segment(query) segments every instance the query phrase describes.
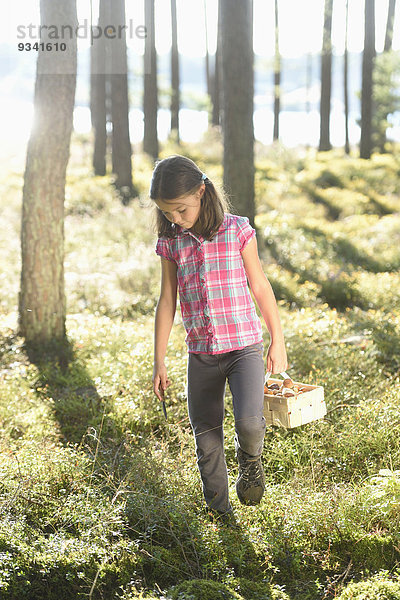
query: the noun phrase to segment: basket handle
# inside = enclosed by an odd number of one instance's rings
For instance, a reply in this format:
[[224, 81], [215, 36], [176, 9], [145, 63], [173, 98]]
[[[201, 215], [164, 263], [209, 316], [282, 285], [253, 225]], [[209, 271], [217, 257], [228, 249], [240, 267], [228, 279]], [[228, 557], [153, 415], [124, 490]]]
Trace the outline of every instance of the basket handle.
[[[264, 385], [266, 385], [268, 380], [272, 374], [272, 372], [271, 371], [267, 371], [265, 376]], [[281, 372], [280, 375], [285, 379], [291, 379], [291, 377], [285, 372]]]

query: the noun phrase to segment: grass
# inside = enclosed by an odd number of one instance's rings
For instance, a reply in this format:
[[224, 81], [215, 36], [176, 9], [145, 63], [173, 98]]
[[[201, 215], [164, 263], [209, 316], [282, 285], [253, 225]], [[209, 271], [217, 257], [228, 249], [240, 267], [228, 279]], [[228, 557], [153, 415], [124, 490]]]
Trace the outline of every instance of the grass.
[[[268, 486], [260, 507], [241, 507], [234, 493], [236, 470], [233, 440], [233, 415], [228, 391], [225, 426], [227, 460], [238, 529], [228, 529], [205, 514], [186, 406], [185, 391], [186, 350], [179, 312], [171, 334], [167, 362], [172, 385], [167, 394], [168, 423], [151, 391], [153, 316], [159, 288], [159, 263], [154, 251], [155, 235], [150, 226], [151, 210], [137, 200], [124, 207], [113, 190], [111, 177], [97, 178], [90, 176], [89, 140], [74, 138], [68, 172], [65, 227], [65, 268], [67, 301], [68, 363], [50, 355], [32, 361], [16, 331], [20, 261], [19, 232], [23, 170], [3, 164], [0, 179], [2, 197], [0, 253], [2, 294], [0, 305], [0, 599], [168, 599], [304, 600], [400, 598], [400, 420], [398, 415], [400, 352], [399, 158], [395, 155], [375, 156], [369, 162], [343, 156], [337, 151], [322, 154], [257, 146], [256, 176], [258, 245], [263, 265], [277, 296], [287, 344], [291, 374], [295, 379], [324, 384], [328, 413], [324, 419], [293, 430], [268, 428], [263, 458]], [[221, 180], [221, 142], [212, 134], [201, 146], [163, 147], [163, 156], [178, 151], [194, 158], [211, 177]], [[134, 156], [135, 182], [145, 199], [152, 163], [139, 154]]]

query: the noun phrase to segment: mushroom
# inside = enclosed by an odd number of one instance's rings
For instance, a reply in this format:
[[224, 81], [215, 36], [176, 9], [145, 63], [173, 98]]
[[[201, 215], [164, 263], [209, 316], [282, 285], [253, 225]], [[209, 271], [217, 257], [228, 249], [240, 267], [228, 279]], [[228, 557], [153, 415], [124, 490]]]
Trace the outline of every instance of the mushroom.
[[283, 387], [282, 390], [282, 396], [286, 397], [290, 396], [294, 396], [294, 393], [292, 389], [285, 387]]
[[280, 388], [279, 384], [275, 383], [274, 383], [269, 386], [268, 387], [269, 390], [279, 390]]

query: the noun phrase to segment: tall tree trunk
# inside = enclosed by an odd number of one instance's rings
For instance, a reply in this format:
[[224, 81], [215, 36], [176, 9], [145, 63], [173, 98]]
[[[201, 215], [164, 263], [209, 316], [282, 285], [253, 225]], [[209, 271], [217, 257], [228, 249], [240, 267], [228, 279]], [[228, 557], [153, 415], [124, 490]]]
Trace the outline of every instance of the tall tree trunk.
[[176, 140], [179, 144], [179, 120], [180, 98], [180, 88], [179, 65], [179, 58], [177, 34], [177, 21], [176, 0], [171, 0], [171, 23], [172, 25], [171, 30], [172, 34], [171, 57], [171, 131], [175, 132]]
[[348, 79], [348, 0], [346, 0], [345, 13], [345, 38], [344, 61], [344, 101], [345, 123], [345, 153], [350, 155], [349, 130], [349, 102]]
[[203, 0], [204, 15], [205, 37], [205, 55], [206, 77], [207, 93], [210, 99], [211, 97], [212, 91], [212, 77], [210, 67], [210, 57], [208, 49], [208, 30], [207, 7], [207, 0]]
[[369, 159], [372, 151], [372, 119], [373, 85], [373, 62], [376, 54], [375, 47], [375, 0], [365, 0], [365, 30], [364, 45], [362, 65], [362, 79], [361, 102], [361, 128], [360, 151], [360, 158]]
[[[128, 203], [130, 198], [136, 193], [132, 181], [132, 152], [129, 129], [129, 108], [127, 75], [128, 71], [125, 29], [121, 29], [121, 33], [114, 38], [109, 40], [111, 52], [111, 72], [110, 76], [111, 88], [112, 147], [112, 170], [116, 176], [115, 185], [121, 194], [123, 203]], [[117, 28], [125, 26], [125, 0], [113, 0], [112, 14], [110, 22]]]
[[[34, 98], [34, 123], [28, 144], [24, 178], [21, 235], [22, 266], [19, 299], [19, 332], [30, 346], [46, 346], [53, 341], [65, 341], [65, 329], [66, 305], [64, 283], [64, 206], [66, 171], [70, 149], [76, 81], [77, 58], [76, 53], [76, 38], [68, 39], [66, 52], [50, 52], [39, 50], [38, 57]], [[41, 25], [54, 26], [70, 25], [74, 30], [77, 26], [76, 0], [66, 0], [62, 3], [49, 0], [40, 0]], [[45, 44], [55, 42], [46, 35], [49, 29], [43, 29], [41, 41]]]
[[[107, 141], [106, 120], [107, 122], [106, 105], [106, 57], [105, 36], [94, 37], [91, 47], [91, 74], [90, 81], [91, 119], [94, 136], [94, 141], [93, 164], [94, 174], [102, 176], [106, 174], [106, 161]], [[104, 24], [107, 24], [105, 8], [106, 0], [100, 0], [99, 7], [99, 16], [98, 25], [103, 32]]]
[[392, 49], [393, 34], [394, 20], [395, 16], [396, 0], [389, 0], [388, 14], [386, 28], [384, 47], [384, 51], [387, 52]]
[[158, 96], [157, 83], [157, 59], [155, 43], [154, 0], [145, 0], [145, 23], [147, 35], [145, 41], [144, 66], [144, 97], [143, 101], [144, 125], [143, 151], [147, 153], [155, 159], [157, 159], [159, 151], [157, 128]]
[[210, 106], [211, 110], [209, 112], [208, 119], [209, 123], [212, 123], [212, 104], [213, 92], [214, 78], [215, 74], [210, 66], [210, 56], [208, 48], [208, 29], [207, 6], [207, 0], [203, 0], [204, 15], [205, 37], [205, 58], [206, 78], [207, 94], [210, 102]]
[[253, 91], [254, 87], [253, 64], [253, 19], [252, 0], [221, 0], [222, 30], [222, 69], [223, 91], [224, 177], [224, 185], [230, 195], [235, 212], [249, 217], [250, 222], [254, 225], [255, 208], [254, 197], [254, 139], [253, 116]]
[[333, 0], [325, 0], [324, 11], [323, 45], [322, 49], [321, 66], [321, 89], [320, 112], [320, 134], [319, 151], [327, 151], [331, 149], [330, 136], [330, 116], [331, 94], [332, 49], [332, 42], [331, 38], [332, 24], [332, 20]]
[[279, 117], [280, 113], [281, 83], [281, 60], [279, 46], [279, 30], [278, 7], [278, 0], [275, 0], [275, 45], [274, 68], [274, 119], [273, 140], [279, 140]]
[[221, 43], [221, 0], [217, 0], [218, 4], [218, 14], [217, 37], [216, 51], [214, 57], [214, 70], [212, 88], [212, 126], [219, 126], [221, 121], [220, 115], [221, 109]]

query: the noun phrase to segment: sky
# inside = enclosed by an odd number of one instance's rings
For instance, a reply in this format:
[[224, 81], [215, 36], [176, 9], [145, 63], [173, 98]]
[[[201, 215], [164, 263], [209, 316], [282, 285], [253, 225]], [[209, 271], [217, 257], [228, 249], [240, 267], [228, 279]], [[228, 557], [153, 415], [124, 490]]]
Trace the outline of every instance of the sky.
[[[284, 57], [294, 57], [309, 53], [318, 53], [322, 42], [323, 0], [279, 0], [280, 20], [280, 51]], [[215, 52], [217, 15], [217, 0], [177, 0], [178, 24], [178, 41], [180, 53], [191, 56], [205, 56], [205, 13], [207, 14], [208, 36], [208, 48], [211, 53]], [[274, 54], [274, 0], [254, 0], [254, 50], [257, 55], [268, 57]], [[2, 41], [18, 42], [16, 33], [17, 25], [40, 24], [39, 0], [20, 0], [3, 4], [2, 13], [9, 25], [2, 30]], [[168, 53], [170, 46], [170, 0], [155, 0], [156, 29], [157, 51], [161, 54]], [[349, 0], [349, 50], [357, 52], [362, 51], [364, 21], [363, 14], [364, 0]], [[344, 44], [345, 0], [335, 0], [332, 31], [334, 53], [343, 54]], [[376, 46], [378, 51], [382, 50], [387, 16], [388, 0], [376, 0]], [[127, 20], [131, 19], [134, 27], [144, 24], [143, 0], [126, 0], [126, 12]], [[90, 24], [91, 6], [90, 0], [77, 0], [78, 18], [80, 25], [86, 19]], [[400, 9], [397, 5], [393, 46], [395, 50], [400, 50]], [[143, 53], [143, 41], [135, 36], [126, 41], [138, 53]], [[98, 7], [98, 0], [92, 0], [93, 23], [95, 24]], [[90, 45], [90, 40], [80, 40], [81, 45]]]

